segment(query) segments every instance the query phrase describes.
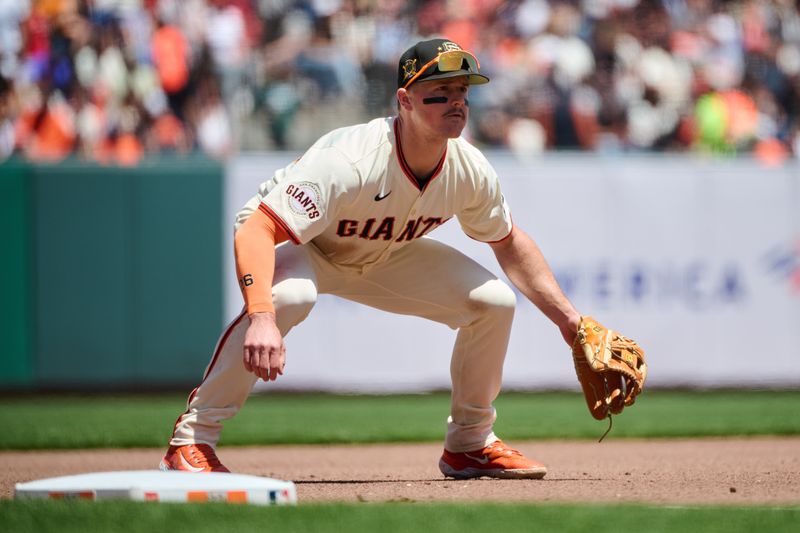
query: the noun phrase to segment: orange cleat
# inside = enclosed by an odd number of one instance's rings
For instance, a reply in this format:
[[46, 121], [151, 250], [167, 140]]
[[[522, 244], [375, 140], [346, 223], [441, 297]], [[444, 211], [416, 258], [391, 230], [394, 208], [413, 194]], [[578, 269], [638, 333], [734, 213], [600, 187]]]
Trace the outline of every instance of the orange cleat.
[[218, 459], [213, 448], [207, 444], [192, 444], [194, 445], [170, 446], [161, 461], [159, 466], [160, 470], [165, 471], [175, 470], [199, 473], [210, 472], [230, 472]]
[[440, 471], [447, 477], [462, 479], [485, 477], [512, 479], [541, 479], [547, 474], [547, 468], [542, 464], [526, 458], [518, 451], [507, 446], [502, 441], [498, 440], [484, 448], [473, 452], [451, 452], [445, 449], [439, 463]]

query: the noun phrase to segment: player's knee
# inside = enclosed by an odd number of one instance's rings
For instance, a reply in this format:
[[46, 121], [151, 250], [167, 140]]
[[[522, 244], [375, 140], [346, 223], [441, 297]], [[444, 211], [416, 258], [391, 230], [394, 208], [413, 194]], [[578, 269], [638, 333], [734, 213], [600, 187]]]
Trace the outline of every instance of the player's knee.
[[313, 281], [306, 279], [289, 279], [281, 282], [273, 287], [273, 302], [277, 312], [285, 316], [290, 314], [296, 318], [291, 322], [298, 323], [304, 319], [310, 312], [317, 300], [317, 289]]
[[500, 280], [494, 279], [485, 283], [470, 293], [470, 306], [474, 310], [480, 313], [489, 313], [500, 316], [507, 316], [512, 317], [516, 306], [516, 296], [514, 292], [507, 284]]

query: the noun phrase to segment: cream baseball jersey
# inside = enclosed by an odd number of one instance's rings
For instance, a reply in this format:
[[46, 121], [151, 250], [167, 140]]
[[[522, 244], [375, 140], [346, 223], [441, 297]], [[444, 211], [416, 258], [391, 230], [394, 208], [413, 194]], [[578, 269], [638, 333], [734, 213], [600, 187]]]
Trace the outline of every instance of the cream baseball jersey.
[[299, 159], [275, 173], [273, 177], [261, 185], [258, 192], [237, 215], [236, 227], [242, 224], [256, 208], [264, 211], [283, 227], [296, 244], [312, 243], [335, 264], [363, 267], [382, 261], [399, 248], [425, 235], [455, 216], [466, 234], [477, 241], [492, 242], [501, 240], [509, 235], [512, 225], [510, 213], [501, 192], [498, 177], [488, 161], [477, 149], [461, 138], [449, 140], [445, 153], [431, 178], [422, 188], [406, 165], [397, 131], [399, 118], [380, 118], [368, 123], [334, 130], [322, 137]]

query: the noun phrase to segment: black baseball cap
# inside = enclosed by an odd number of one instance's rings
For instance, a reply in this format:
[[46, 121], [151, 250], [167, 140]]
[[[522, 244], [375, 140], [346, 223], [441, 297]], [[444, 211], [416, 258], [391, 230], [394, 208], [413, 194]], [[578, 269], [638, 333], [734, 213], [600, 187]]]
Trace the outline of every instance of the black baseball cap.
[[447, 78], [459, 76], [467, 76], [470, 85], [484, 84], [489, 82], [489, 78], [479, 73], [479, 62], [475, 56], [450, 40], [438, 38], [419, 42], [404, 52], [399, 61], [398, 70], [398, 88], [405, 88], [415, 82]]

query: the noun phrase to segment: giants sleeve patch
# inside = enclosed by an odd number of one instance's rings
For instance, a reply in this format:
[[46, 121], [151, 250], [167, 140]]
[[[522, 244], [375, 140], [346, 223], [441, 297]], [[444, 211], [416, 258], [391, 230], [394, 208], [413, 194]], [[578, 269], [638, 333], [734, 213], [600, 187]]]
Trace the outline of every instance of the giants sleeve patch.
[[289, 208], [294, 214], [312, 219], [317, 219], [320, 215], [320, 211], [319, 206], [321, 198], [321, 193], [319, 188], [316, 184], [309, 182], [301, 182], [287, 185], [285, 191]]

